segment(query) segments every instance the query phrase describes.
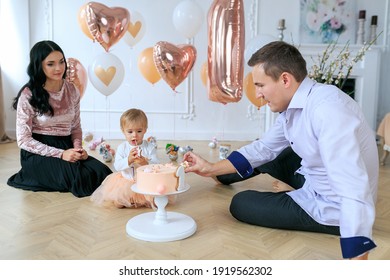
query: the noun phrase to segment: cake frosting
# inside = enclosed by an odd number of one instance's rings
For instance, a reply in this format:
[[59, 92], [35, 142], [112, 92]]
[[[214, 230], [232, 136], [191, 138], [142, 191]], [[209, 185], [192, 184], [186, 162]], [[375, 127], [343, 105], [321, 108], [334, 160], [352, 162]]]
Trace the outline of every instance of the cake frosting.
[[141, 166], [137, 168], [136, 173], [137, 188], [141, 191], [147, 193], [151, 193], [164, 194], [177, 192], [179, 190], [184, 187], [184, 168], [182, 165], [178, 166], [171, 163], [165, 164], [152, 164]]

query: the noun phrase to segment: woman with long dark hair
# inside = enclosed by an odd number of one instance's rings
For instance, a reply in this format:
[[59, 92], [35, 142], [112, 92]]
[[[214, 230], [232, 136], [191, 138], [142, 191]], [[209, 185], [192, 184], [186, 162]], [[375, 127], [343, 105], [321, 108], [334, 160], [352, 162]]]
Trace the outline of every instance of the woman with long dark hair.
[[9, 178], [7, 184], [20, 189], [35, 191], [47, 191], [70, 192], [77, 197], [89, 196], [112, 171], [103, 163], [87, 154], [82, 145], [82, 131], [80, 121], [80, 93], [76, 86], [65, 79], [67, 67], [65, 55], [62, 50], [55, 42], [46, 40], [35, 44], [30, 52], [30, 62], [27, 69], [29, 80], [20, 90], [13, 103], [13, 107], [16, 111], [16, 129], [17, 143], [21, 150], [20, 156], [21, 170]]

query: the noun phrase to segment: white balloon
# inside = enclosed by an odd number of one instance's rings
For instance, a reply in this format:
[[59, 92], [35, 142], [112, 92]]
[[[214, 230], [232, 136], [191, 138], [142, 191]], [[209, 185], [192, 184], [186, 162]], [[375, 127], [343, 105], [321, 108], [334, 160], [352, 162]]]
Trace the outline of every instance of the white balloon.
[[88, 72], [89, 78], [93, 86], [101, 93], [106, 96], [110, 95], [116, 90], [117, 90], [123, 81], [124, 77], [124, 66], [120, 59], [116, 56], [110, 53], [104, 52], [96, 57], [93, 62], [89, 66]]
[[178, 4], [174, 10], [173, 15], [173, 23], [178, 32], [182, 35], [187, 38], [191, 38], [195, 36], [199, 30], [202, 24], [204, 16], [202, 9], [195, 1], [191, 0], [184, 0]]
[[123, 39], [127, 45], [128, 44], [130, 47], [134, 47], [144, 36], [146, 31], [146, 29], [145, 21], [142, 15], [136, 11], [130, 10], [129, 9], [130, 16], [130, 20], [128, 28], [123, 38]]
[[244, 55], [245, 62], [247, 63], [253, 54], [258, 50], [265, 45], [269, 43], [278, 40], [274, 36], [266, 34], [261, 34], [249, 40], [246, 44]]

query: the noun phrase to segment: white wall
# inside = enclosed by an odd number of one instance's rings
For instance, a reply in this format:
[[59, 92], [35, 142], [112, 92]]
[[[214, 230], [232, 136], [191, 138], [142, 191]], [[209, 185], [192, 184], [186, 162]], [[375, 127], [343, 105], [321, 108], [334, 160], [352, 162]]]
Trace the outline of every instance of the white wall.
[[[193, 78], [193, 87], [189, 86], [188, 79], [176, 88], [176, 94], [162, 79], [153, 86], [141, 76], [137, 64], [138, 56], [145, 48], [153, 46], [157, 41], [167, 41], [174, 44], [184, 44], [190, 42], [178, 33], [172, 22], [172, 12], [182, 0], [166, 0], [162, 1], [150, 0], [103, 0], [98, 2], [111, 7], [121, 7], [141, 13], [145, 19], [146, 31], [144, 38], [132, 48], [122, 40], [110, 48], [110, 53], [119, 57], [125, 67], [125, 78], [118, 90], [107, 97], [102, 94], [89, 82], [81, 104], [83, 129], [108, 138], [122, 138], [119, 128], [119, 116], [126, 108], [137, 107], [146, 111], [150, 119], [149, 134], [161, 139], [182, 139], [207, 140], [215, 136], [221, 140], [252, 140], [262, 135], [270, 121], [265, 119], [267, 108], [263, 107], [259, 110], [253, 107], [244, 94], [241, 102], [224, 105], [208, 100], [206, 89], [200, 79], [200, 68], [207, 59], [207, 22], [206, 15], [213, 0], [194, 0], [202, 7], [204, 14], [203, 24], [191, 43], [197, 48], [197, 58], [192, 72]], [[3, 57], [13, 53], [12, 57], [18, 56], [16, 65], [2, 65], [6, 72], [3, 76], [5, 89], [6, 130], [13, 136], [15, 128], [15, 112], [9, 109], [12, 99], [16, 94], [20, 86], [24, 83], [29, 49], [37, 40], [52, 39], [62, 47], [67, 57], [77, 58], [86, 68], [93, 63], [95, 58], [105, 52], [100, 44], [92, 42], [82, 31], [78, 23], [79, 8], [87, 2], [78, 0], [63, 1], [57, 0], [1, 0], [1, 12], [8, 6], [16, 8], [18, 22], [7, 26], [12, 33], [18, 33], [19, 41], [9, 37], [9, 43], [1, 45]], [[279, 19], [285, 18], [287, 28], [284, 33], [286, 41], [299, 43], [299, 15], [300, 11], [299, 0], [244, 0], [245, 13], [246, 42], [258, 34], [268, 34], [277, 38], [278, 34], [277, 26]], [[366, 9], [368, 18], [374, 14], [378, 15], [378, 30], [384, 30], [386, 34], [378, 41], [384, 51], [382, 63], [383, 73], [379, 90], [378, 121], [390, 110], [390, 98], [387, 90], [390, 86], [388, 75], [389, 44], [386, 39], [388, 35], [388, 0], [358, 0], [356, 10]], [[245, 65], [245, 75], [251, 70]]]
[[[29, 7], [28, 0], [19, 0], [18, 2], [19, 6], [15, 6], [15, 3], [11, 0], [1, 0], [0, 5], [0, 35], [1, 39], [0, 50], [0, 59], [2, 75], [4, 109], [6, 117], [5, 122], [6, 130], [9, 134], [11, 136], [15, 135], [15, 111], [11, 109], [13, 99], [16, 95], [22, 85], [26, 83], [27, 79], [26, 69], [29, 61], [29, 52], [30, 48], [29, 39]], [[13, 17], [14, 13], [18, 15], [18, 17]]]

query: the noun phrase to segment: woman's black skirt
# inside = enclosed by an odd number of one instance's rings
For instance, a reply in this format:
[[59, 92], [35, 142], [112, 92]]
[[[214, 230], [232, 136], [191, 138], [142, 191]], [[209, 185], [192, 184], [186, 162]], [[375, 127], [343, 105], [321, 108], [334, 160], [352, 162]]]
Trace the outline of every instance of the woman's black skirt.
[[[91, 195], [107, 176], [112, 173], [111, 169], [106, 165], [92, 156], [88, 156], [87, 160], [83, 160], [76, 162], [70, 162], [54, 157], [48, 157], [28, 152], [28, 151], [21, 149], [20, 156], [21, 166], [21, 170], [8, 179], [7, 184], [14, 187], [32, 191], [47, 191], [70, 192], [77, 197], [83, 197]], [[70, 136], [52, 136], [37, 134], [33, 134], [33, 138], [47, 145], [67, 150], [74, 147]]]

